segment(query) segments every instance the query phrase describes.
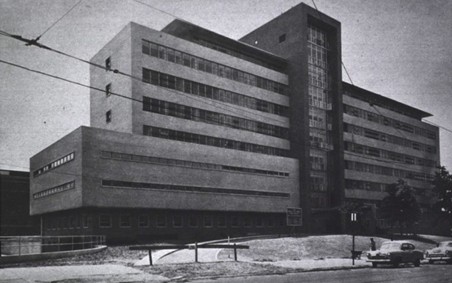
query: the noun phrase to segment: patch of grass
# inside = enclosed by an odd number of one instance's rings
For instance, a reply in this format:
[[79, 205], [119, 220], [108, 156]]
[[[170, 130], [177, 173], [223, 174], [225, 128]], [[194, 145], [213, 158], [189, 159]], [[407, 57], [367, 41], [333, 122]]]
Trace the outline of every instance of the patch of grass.
[[[260, 262], [265, 261], [270, 261], [312, 259], [337, 258], [350, 258], [352, 247], [352, 236], [348, 235], [330, 235], [326, 236], [314, 236], [297, 238], [297, 237], [280, 238], [276, 239], [254, 240], [242, 243], [250, 246], [250, 250], [238, 250], [238, 256], [243, 259]], [[355, 236], [355, 250], [368, 251], [370, 246], [370, 237]], [[434, 245], [416, 241], [412, 241], [417, 249], [426, 250]], [[231, 256], [233, 250], [222, 250], [219, 255], [219, 259], [224, 260]], [[378, 247], [380, 247], [382, 242], [387, 241], [388, 239], [373, 237]]]

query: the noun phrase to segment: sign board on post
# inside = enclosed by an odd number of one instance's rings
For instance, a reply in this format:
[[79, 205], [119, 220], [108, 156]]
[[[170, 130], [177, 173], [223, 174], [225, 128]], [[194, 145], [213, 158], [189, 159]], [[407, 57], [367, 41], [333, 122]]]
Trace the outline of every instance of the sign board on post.
[[287, 208], [287, 226], [302, 226], [302, 208]]

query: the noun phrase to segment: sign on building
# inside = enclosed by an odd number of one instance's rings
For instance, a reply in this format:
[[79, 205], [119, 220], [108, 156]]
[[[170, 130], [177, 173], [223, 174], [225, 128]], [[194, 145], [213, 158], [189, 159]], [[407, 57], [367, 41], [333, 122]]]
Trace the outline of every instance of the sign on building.
[[287, 226], [302, 226], [302, 209], [300, 208], [287, 208]]

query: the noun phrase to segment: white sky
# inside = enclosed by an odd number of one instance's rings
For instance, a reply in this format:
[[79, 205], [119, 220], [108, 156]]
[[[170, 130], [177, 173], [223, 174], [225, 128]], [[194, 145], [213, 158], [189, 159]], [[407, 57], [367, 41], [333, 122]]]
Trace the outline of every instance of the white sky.
[[[452, 0], [315, 0], [319, 10], [340, 21], [342, 25], [342, 58], [355, 85], [421, 109], [434, 115], [427, 120], [452, 130], [452, 25]], [[89, 90], [84, 88], [5, 65], [0, 63], [0, 169], [28, 170], [29, 158], [81, 125], [89, 126]], [[130, 21], [159, 30], [171, 21], [172, 17], [131, 0], [83, 0], [80, 4], [45, 34], [39, 41], [44, 44], [88, 60]], [[237, 39], [301, 2], [297, 0], [140, 0], [195, 24], [232, 38]], [[75, 4], [78, 0], [0, 0], [0, 30], [30, 38], [34, 38], [43, 32]], [[34, 47], [27, 47], [18, 41], [0, 35], [0, 59], [83, 83], [89, 85], [89, 65]], [[452, 171], [452, 133], [440, 129], [442, 164]], [[349, 82], [344, 71], [343, 80]], [[302, 1], [311, 6], [312, 1]]]

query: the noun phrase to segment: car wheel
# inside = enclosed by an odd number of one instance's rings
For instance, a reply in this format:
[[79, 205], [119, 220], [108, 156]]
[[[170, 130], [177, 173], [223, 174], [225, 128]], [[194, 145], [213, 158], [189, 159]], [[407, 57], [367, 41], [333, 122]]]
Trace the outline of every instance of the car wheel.
[[434, 262], [434, 260], [429, 259], [428, 262], [429, 264], [433, 264]]
[[413, 263], [415, 267], [419, 267], [421, 263], [420, 260], [421, 259], [418, 259], [413, 262]]
[[378, 264], [376, 262], [372, 262], [372, 267], [377, 267]]
[[448, 264], [452, 264], [452, 260], [450, 259], [445, 262]]

